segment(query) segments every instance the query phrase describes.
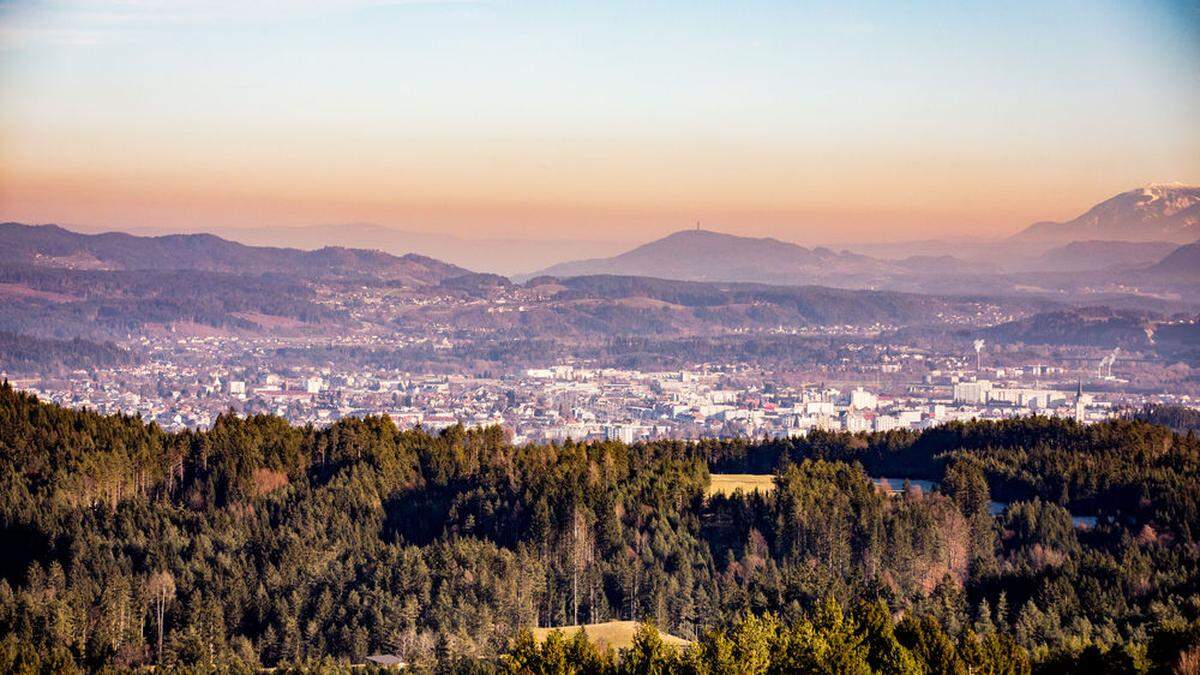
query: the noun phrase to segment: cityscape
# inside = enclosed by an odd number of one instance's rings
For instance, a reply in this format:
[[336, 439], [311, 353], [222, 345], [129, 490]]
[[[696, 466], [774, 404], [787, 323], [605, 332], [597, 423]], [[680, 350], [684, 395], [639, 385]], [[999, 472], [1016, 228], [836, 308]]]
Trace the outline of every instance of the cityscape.
[[1200, 4], [1197, 0], [948, 2], [581, 0], [0, 0], [0, 674], [613, 675], [1200, 675]]
[[[1094, 368], [1039, 364], [977, 368], [973, 358], [896, 349], [894, 354], [828, 374], [830, 382], [805, 381], [799, 372], [781, 376], [745, 363], [704, 363], [689, 369], [652, 372], [565, 362], [488, 377], [459, 374], [423, 374], [394, 369], [344, 369], [310, 366], [271, 371], [267, 357], [279, 342], [210, 338], [148, 340], [145, 348], [153, 360], [140, 365], [68, 374], [60, 378], [8, 378], [13, 385], [62, 405], [137, 416], [171, 431], [208, 428], [220, 413], [277, 415], [295, 424], [327, 425], [344, 417], [386, 415], [402, 430], [419, 426], [434, 433], [450, 425], [501, 426], [513, 443], [608, 439], [628, 443], [669, 438], [801, 437], [810, 430], [862, 432], [918, 431], [946, 421], [1004, 418], [1039, 414], [1096, 422], [1148, 404], [1194, 405], [1189, 395], [1131, 393], [1111, 370], [1120, 351], [1100, 359]], [[249, 361], [257, 353], [261, 362], [248, 366], [231, 366]]]

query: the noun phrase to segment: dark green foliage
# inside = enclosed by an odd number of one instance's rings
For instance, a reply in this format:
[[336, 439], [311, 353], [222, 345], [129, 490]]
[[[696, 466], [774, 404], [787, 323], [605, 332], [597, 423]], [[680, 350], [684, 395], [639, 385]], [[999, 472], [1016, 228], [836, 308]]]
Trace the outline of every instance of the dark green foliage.
[[955, 501], [964, 516], [971, 517], [988, 511], [990, 499], [990, 491], [985, 473], [976, 463], [968, 461], [957, 461], [947, 466], [940, 487], [941, 491]]
[[[245, 671], [272, 665], [312, 671], [347, 667], [373, 654], [394, 654], [424, 669], [470, 672], [895, 672], [1000, 673], [1096, 671], [1165, 672], [1200, 655], [1200, 547], [1195, 540], [1197, 441], [1142, 422], [1120, 421], [1089, 427], [1045, 419], [952, 425], [920, 434], [836, 435], [759, 443], [596, 443], [513, 447], [499, 428], [401, 432], [386, 418], [345, 419], [325, 429], [292, 427], [276, 417], [223, 415], [209, 431], [171, 434], [133, 418], [58, 408], [2, 385], [0, 403], [0, 671], [127, 669], [160, 663], [165, 667]], [[625, 653], [611, 655], [575, 637], [534, 645], [523, 628], [616, 620], [648, 621], [696, 644], [684, 652], [670, 649], [648, 628]], [[710, 467], [778, 466], [773, 493], [704, 498]], [[911, 475], [940, 478], [942, 491], [889, 494], [872, 486], [865, 469], [894, 469], [906, 461]], [[1104, 518], [1091, 530], [1076, 529], [1068, 512], [1091, 508]], [[998, 519], [986, 511], [992, 494], [1019, 496]]]
[[1132, 414], [1133, 418], [1159, 425], [1169, 427], [1180, 433], [1185, 433], [1189, 431], [1200, 431], [1200, 410], [1176, 405], [1148, 404]]
[[633, 645], [614, 654], [597, 650], [579, 633], [569, 641], [554, 634], [539, 646], [524, 632], [501, 662], [506, 672], [605, 674], [680, 672], [692, 675], [791, 673], [849, 674], [854, 673], [981, 673], [1021, 675], [1031, 673], [1031, 663], [1025, 651], [1003, 635], [966, 633], [957, 642], [934, 620], [904, 618], [898, 626], [880, 603], [863, 603], [854, 612], [845, 612], [837, 602], [828, 599], [789, 623], [772, 614], [739, 616], [727, 629], [713, 630], [683, 649], [665, 646], [655, 628], [648, 623], [640, 627]]
[[77, 338], [65, 341], [41, 339], [0, 330], [0, 371], [7, 371], [14, 374], [18, 373], [61, 374], [72, 370], [104, 368], [135, 363], [137, 359], [133, 354], [111, 343], [96, 343]]

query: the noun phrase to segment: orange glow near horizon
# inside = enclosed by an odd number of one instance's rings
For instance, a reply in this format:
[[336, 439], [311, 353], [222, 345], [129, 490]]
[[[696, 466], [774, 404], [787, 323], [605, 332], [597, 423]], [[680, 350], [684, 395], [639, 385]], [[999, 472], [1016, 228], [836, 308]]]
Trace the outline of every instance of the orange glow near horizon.
[[[987, 175], [988, 166], [967, 172], [948, 166], [919, 171], [890, 171], [888, 166], [859, 166], [852, 180], [803, 167], [746, 169], [702, 163], [700, 158], [580, 163], [560, 168], [530, 165], [518, 158], [508, 163], [493, 156], [487, 162], [441, 171], [408, 166], [312, 172], [244, 166], [227, 170], [181, 167], [108, 166], [102, 172], [33, 170], [3, 166], [0, 209], [5, 220], [114, 228], [151, 227], [196, 231], [207, 227], [298, 226], [344, 222], [372, 222], [409, 230], [442, 232], [470, 237], [509, 236], [546, 239], [638, 240], [689, 227], [698, 221], [713, 229], [756, 236], [774, 236], [803, 243], [891, 241], [932, 237], [1003, 237], [1037, 220], [1068, 220], [1100, 200], [1149, 181], [1103, 175], [1046, 176], [1024, 173]], [[669, 176], [655, 164], [677, 162]]]
[[983, 19], [972, 11], [923, 6], [855, 15], [854, 10], [801, 8], [765, 0], [742, 13], [667, 2], [638, 14], [620, 2], [603, 7], [429, 3], [314, 2], [288, 20], [229, 4], [194, 0], [189, 14], [68, 0], [55, 12], [0, 12], [0, 219], [96, 227], [190, 229], [364, 222], [461, 236], [641, 241], [701, 222], [713, 229], [811, 244], [1010, 235], [1034, 221], [1068, 219], [1116, 193], [1153, 181], [1200, 182], [1200, 94], [1196, 32], [1174, 3], [1073, 14], [1071, 8], [1019, 3]]

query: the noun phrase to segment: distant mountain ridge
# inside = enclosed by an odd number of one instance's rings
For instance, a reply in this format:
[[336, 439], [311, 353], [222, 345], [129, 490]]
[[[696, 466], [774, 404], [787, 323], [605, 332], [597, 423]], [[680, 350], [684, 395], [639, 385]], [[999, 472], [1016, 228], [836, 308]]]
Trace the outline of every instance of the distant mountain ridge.
[[1056, 345], [1086, 345], [1095, 347], [1143, 350], [1154, 349], [1161, 354], [1170, 354], [1185, 360], [1194, 360], [1197, 356], [1197, 346], [1200, 342], [1200, 315], [1179, 315], [1167, 317], [1152, 311], [1131, 309], [1115, 309], [1103, 306], [1091, 306], [1056, 309], [1038, 313], [977, 331], [975, 334], [995, 342]]
[[559, 263], [536, 274], [565, 277], [597, 274], [652, 277], [693, 281], [715, 281], [790, 284], [827, 283], [839, 276], [869, 277], [902, 271], [902, 267], [860, 254], [834, 251], [823, 247], [809, 248], [771, 238], [752, 238], [699, 229], [679, 231], [616, 256]]
[[1017, 241], [1061, 242], [1096, 240], [1125, 241], [1165, 241], [1183, 244], [1200, 239], [1200, 186], [1192, 186], [1179, 183], [1153, 183], [1143, 187], [1121, 193], [1094, 206], [1075, 219], [1064, 222], [1046, 221], [1035, 223], [1011, 238]]
[[[221, 227], [205, 231], [227, 240], [251, 246], [275, 246], [284, 241], [289, 248], [314, 250], [330, 246], [379, 250], [399, 256], [411, 253], [426, 256], [478, 272], [513, 274], [598, 252], [604, 254], [618, 253], [629, 246], [614, 242], [589, 240], [500, 237], [473, 238], [441, 233], [416, 231], [365, 222], [344, 223], [300, 226]], [[123, 229], [131, 234], [149, 236], [192, 233], [151, 226]], [[87, 227], [67, 227], [81, 232], [100, 233], [99, 229]]]
[[1028, 263], [1029, 269], [1066, 272], [1100, 270], [1119, 267], [1128, 268], [1141, 267], [1155, 263], [1178, 248], [1177, 244], [1166, 242], [1089, 241], [1075, 241], [1053, 248]]
[[[1049, 248], [1046, 243], [1032, 245], [998, 242], [990, 259], [980, 258], [978, 250], [971, 258], [959, 257], [954, 251], [897, 258], [885, 258], [822, 247], [810, 248], [772, 238], [754, 238], [697, 229], [676, 232], [609, 258], [596, 258], [565, 262], [516, 279], [527, 279], [542, 275], [562, 278], [595, 275], [610, 275], [724, 283], [750, 283], [791, 286], [817, 285], [837, 288], [903, 291], [921, 293], [1016, 293], [1064, 292], [1090, 294], [1106, 287], [1120, 294], [1120, 283], [1166, 284], [1171, 292], [1181, 292], [1179, 284], [1191, 284], [1190, 275], [1178, 273], [1167, 275], [1150, 268], [1179, 247], [1170, 241], [1079, 240]], [[1187, 264], [1176, 262], [1181, 269]]]
[[1196, 242], [1179, 247], [1147, 270], [1154, 273], [1187, 276], [1200, 279], [1200, 240]]
[[412, 285], [432, 285], [453, 277], [468, 274], [469, 270], [423, 256], [409, 254], [400, 257], [374, 250], [327, 247], [312, 251], [287, 248], [247, 246], [209, 234], [181, 234], [145, 237], [118, 232], [83, 234], [54, 225], [29, 225], [10, 222], [0, 224], [0, 262], [72, 269], [101, 270], [189, 270], [232, 273], [276, 273], [307, 277], [337, 276], [346, 277], [368, 275]]
[[1084, 344], [1102, 347], [1123, 347], [1127, 348], [1146, 347], [1149, 343], [1148, 331], [1160, 317], [1150, 312], [1126, 310], [1117, 310], [1101, 307], [1068, 308], [1039, 313], [978, 331], [980, 335], [997, 342], [1006, 343], [1018, 342], [1033, 344]]
[[726, 334], [731, 330], [768, 331], [785, 327], [833, 325], [884, 328], [911, 325], [938, 325], [980, 313], [1013, 312], [1022, 315], [1059, 307], [1056, 302], [1039, 299], [954, 295], [936, 295], [812, 286], [778, 286], [764, 284], [677, 280], [640, 276], [590, 275], [565, 277], [537, 276], [522, 285], [541, 299], [527, 302], [519, 312], [492, 312], [485, 303], [430, 304], [420, 312], [406, 315], [398, 325], [413, 326], [435, 323], [471, 330], [483, 325], [502, 335], [526, 338], [554, 336], [555, 340], [620, 336], [689, 336]]

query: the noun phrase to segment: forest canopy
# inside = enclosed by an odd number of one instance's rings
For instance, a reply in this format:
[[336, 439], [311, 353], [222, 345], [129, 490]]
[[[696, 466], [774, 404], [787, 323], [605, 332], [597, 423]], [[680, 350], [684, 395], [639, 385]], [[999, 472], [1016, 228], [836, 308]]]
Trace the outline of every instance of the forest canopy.
[[[722, 672], [729, 663], [746, 672], [1171, 672], [1200, 662], [1200, 441], [1139, 419], [1091, 425], [1045, 418], [947, 424], [921, 433], [829, 434], [787, 440], [512, 445], [501, 428], [401, 431], [386, 417], [346, 418], [324, 428], [291, 426], [278, 417], [225, 414], [208, 430], [169, 434], [136, 418], [60, 408], [5, 385], [0, 392], [0, 670], [128, 669], [146, 665], [225, 670], [270, 666], [345, 667], [382, 653], [428, 669], [526, 672]], [[581, 637], [557, 636], [538, 644], [527, 630], [614, 620], [645, 622], [632, 647], [613, 654]], [[705, 496], [711, 473], [773, 473], [774, 491]], [[664, 645], [650, 626], [692, 642], [685, 650]], [[938, 487], [925, 491], [904, 479], [932, 480]]]

